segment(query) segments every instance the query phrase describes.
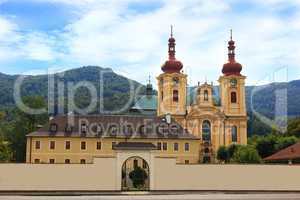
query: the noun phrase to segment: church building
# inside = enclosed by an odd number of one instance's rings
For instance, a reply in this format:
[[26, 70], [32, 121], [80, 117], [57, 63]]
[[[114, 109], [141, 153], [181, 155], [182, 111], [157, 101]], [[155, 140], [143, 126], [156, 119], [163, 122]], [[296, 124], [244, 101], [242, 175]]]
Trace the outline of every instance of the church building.
[[158, 96], [157, 115], [162, 116], [169, 114], [185, 129], [195, 136], [201, 138], [200, 147], [200, 159], [204, 162], [209, 162], [215, 158], [217, 149], [223, 145], [227, 146], [233, 143], [245, 145], [247, 142], [247, 116], [245, 98], [245, 76], [241, 75], [242, 65], [235, 60], [235, 43], [232, 38], [232, 32], [228, 46], [228, 62], [223, 65], [222, 74], [219, 78], [219, 102], [213, 95], [213, 90], [216, 89], [212, 84], [205, 83], [196, 87], [195, 97], [194, 101], [188, 101], [187, 75], [182, 72], [183, 64], [175, 58], [175, 40], [172, 33], [169, 39], [169, 58], [162, 66], [162, 73], [157, 77], [158, 85]]
[[[153, 151], [157, 157], [175, 157], [178, 164], [212, 163], [216, 162], [216, 152], [220, 146], [227, 146], [234, 143], [243, 145], [247, 144], [247, 116], [245, 100], [245, 81], [246, 77], [241, 74], [242, 66], [235, 60], [235, 43], [231, 37], [228, 43], [228, 62], [223, 65], [222, 72], [218, 80], [219, 86], [215, 86], [206, 82], [190, 89], [187, 85], [188, 76], [182, 71], [183, 65], [175, 56], [175, 39], [171, 30], [171, 35], [168, 41], [168, 59], [161, 67], [162, 72], [157, 78], [157, 96], [149, 82], [146, 95], [139, 97], [129, 113], [116, 115], [60, 115], [50, 119], [48, 124], [36, 131], [27, 135], [27, 150], [26, 159], [27, 163], [78, 163], [85, 164], [92, 163], [95, 157], [114, 157], [119, 151]], [[133, 160], [133, 165], [140, 165], [145, 168], [145, 163]]]

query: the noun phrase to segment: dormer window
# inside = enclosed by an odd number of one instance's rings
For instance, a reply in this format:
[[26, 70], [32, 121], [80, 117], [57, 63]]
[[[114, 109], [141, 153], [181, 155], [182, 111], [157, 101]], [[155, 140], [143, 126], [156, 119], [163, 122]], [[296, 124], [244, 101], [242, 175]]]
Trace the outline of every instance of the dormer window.
[[103, 131], [102, 126], [98, 125], [97, 128], [97, 135], [101, 136], [103, 133]]
[[108, 131], [111, 137], [112, 136], [116, 136], [118, 132], [118, 126], [115, 124], [111, 124], [109, 127]]
[[139, 128], [139, 132], [141, 137], [145, 137], [147, 132], [146, 133], [146, 129], [145, 125], [141, 125]]
[[86, 134], [87, 132], [87, 125], [84, 123], [85, 124], [81, 124], [81, 134]]
[[66, 134], [71, 134], [73, 131], [73, 127], [71, 125], [67, 125], [65, 129]]
[[168, 124], [164, 121], [165, 122], [160, 123], [156, 128], [158, 134], [160, 135], [164, 135], [168, 134], [169, 130], [169, 128]]
[[126, 136], [132, 136], [132, 135], [134, 132], [132, 125], [128, 124], [123, 128], [125, 128], [124, 132]]
[[51, 124], [50, 125], [49, 131], [52, 133], [58, 132], [57, 131], [57, 124], [53, 123]]

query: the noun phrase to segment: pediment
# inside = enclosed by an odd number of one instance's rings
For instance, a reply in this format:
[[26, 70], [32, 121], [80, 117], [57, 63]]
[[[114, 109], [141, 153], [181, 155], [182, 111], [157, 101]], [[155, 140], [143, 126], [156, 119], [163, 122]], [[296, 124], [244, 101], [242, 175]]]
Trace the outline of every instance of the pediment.
[[218, 107], [210, 106], [200, 107], [202, 106], [195, 106], [191, 108], [189, 114], [188, 112], [187, 118], [223, 118], [225, 116], [223, 112], [221, 112], [221, 111]]

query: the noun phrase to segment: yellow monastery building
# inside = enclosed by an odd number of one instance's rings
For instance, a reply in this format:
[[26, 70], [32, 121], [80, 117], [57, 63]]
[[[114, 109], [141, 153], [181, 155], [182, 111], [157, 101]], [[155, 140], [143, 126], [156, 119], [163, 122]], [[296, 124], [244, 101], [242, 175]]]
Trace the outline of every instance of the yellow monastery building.
[[[199, 84], [193, 91], [193, 95], [187, 85], [187, 75], [182, 72], [183, 64], [175, 58], [175, 40], [172, 33], [169, 42], [169, 59], [162, 65], [162, 73], [157, 77], [158, 91], [157, 96], [153, 94], [151, 85], [147, 84], [147, 94], [139, 98], [128, 114], [120, 115], [63, 115], [52, 118], [49, 123], [35, 132], [28, 134], [27, 139], [27, 153], [26, 157], [27, 163], [92, 163], [94, 157], [114, 157], [118, 151], [154, 151], [158, 157], [175, 157], [178, 164], [212, 163], [216, 161], [216, 153], [219, 147], [223, 145], [227, 146], [233, 143], [240, 144], [247, 144], [247, 116], [245, 100], [245, 76], [241, 75], [242, 66], [235, 61], [235, 43], [231, 38], [228, 44], [228, 63], [223, 65], [222, 74], [219, 78], [219, 88], [207, 83]], [[146, 168], [146, 164], [133, 160], [132, 163]], [[218, 90], [218, 97], [214, 96], [216, 90]]]

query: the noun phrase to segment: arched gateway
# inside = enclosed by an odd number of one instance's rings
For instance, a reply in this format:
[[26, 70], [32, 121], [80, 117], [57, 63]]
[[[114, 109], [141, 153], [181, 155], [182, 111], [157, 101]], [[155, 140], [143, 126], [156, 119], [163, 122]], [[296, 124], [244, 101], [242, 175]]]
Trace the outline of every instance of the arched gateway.
[[117, 161], [117, 180], [119, 185], [118, 187], [123, 191], [138, 190], [143, 191], [147, 191], [151, 189], [151, 182], [150, 182], [153, 170], [153, 162], [151, 162], [152, 158], [157, 150], [157, 147], [151, 143], [145, 142], [120, 142], [113, 147], [116, 151]]
[[150, 170], [147, 161], [142, 158], [138, 156], [134, 156], [129, 158], [123, 163], [121, 171], [122, 176], [122, 180], [121, 187], [123, 191], [135, 190], [139, 190], [146, 191], [150, 190]]

